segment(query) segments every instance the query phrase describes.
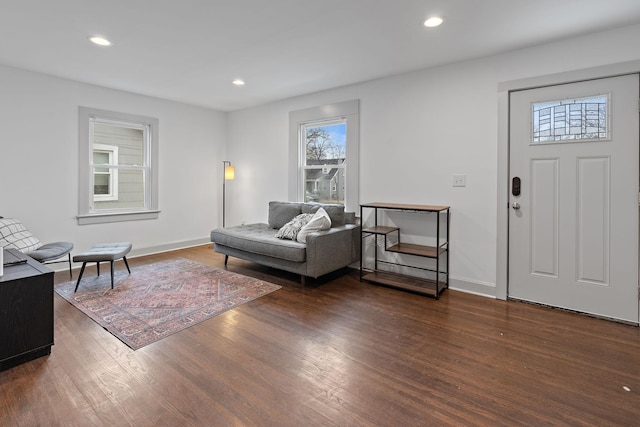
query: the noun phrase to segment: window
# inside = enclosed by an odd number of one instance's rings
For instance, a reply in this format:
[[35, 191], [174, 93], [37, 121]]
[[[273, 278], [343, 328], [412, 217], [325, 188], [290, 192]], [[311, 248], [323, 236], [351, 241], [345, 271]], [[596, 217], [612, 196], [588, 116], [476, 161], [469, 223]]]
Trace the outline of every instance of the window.
[[301, 162], [304, 191], [302, 200], [306, 202], [312, 201], [326, 203], [335, 203], [344, 204], [345, 188], [346, 148], [346, 119], [339, 119], [325, 122], [302, 123], [300, 131], [300, 146], [299, 151], [305, 155]]
[[158, 119], [80, 107], [80, 162], [79, 209], [78, 220], [80, 224], [98, 223], [128, 220], [157, 218], [157, 159]]
[[608, 139], [608, 114], [607, 110], [608, 100], [608, 95], [600, 95], [590, 97], [533, 103], [532, 108], [532, 140], [533, 144], [544, 143], [556, 143], [596, 141]]
[[289, 200], [344, 204], [346, 209], [354, 212], [358, 209], [359, 171], [359, 101], [355, 100], [290, 112], [290, 155]]

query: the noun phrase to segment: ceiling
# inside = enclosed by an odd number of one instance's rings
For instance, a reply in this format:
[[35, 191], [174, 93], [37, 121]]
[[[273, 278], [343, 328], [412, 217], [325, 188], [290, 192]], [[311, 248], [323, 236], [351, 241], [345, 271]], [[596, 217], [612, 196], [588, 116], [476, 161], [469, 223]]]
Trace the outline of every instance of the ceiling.
[[[141, 94], [208, 107], [223, 111], [232, 111], [290, 97], [420, 69], [508, 51], [592, 32], [640, 23], [640, 0], [256, 0], [0, 0], [0, 64]], [[446, 22], [433, 30], [422, 27], [422, 20], [434, 14], [442, 15]], [[89, 42], [88, 36], [102, 35], [114, 43], [109, 47], [98, 47]], [[230, 83], [235, 78], [246, 80], [246, 86], [236, 87]]]

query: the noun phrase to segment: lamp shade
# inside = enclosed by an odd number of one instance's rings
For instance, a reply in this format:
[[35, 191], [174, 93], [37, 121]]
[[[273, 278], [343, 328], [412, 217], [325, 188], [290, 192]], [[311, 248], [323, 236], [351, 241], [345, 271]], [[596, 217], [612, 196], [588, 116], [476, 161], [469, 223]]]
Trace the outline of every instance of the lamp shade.
[[235, 176], [235, 168], [232, 166], [225, 166], [224, 174], [224, 178], [227, 180], [233, 180]]

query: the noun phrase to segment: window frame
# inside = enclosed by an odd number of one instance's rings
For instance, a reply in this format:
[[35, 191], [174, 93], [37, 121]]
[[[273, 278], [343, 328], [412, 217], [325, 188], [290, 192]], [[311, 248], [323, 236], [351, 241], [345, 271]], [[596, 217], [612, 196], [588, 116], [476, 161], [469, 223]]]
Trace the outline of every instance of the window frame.
[[[157, 219], [159, 214], [158, 203], [158, 136], [159, 120], [155, 118], [84, 107], [79, 107], [79, 179], [78, 212], [77, 219], [79, 225], [150, 219]], [[146, 129], [145, 148], [145, 165], [134, 167], [145, 170], [144, 193], [145, 203], [143, 208], [127, 208], [108, 210], [104, 209], [98, 210], [93, 209], [94, 196], [93, 133], [93, 126], [95, 122], [125, 126], [130, 125], [135, 128], [143, 127]], [[116, 165], [115, 170], [121, 167]]]
[[305, 153], [301, 151], [300, 134], [302, 125], [329, 123], [333, 120], [344, 120], [346, 124], [346, 157], [347, 167], [345, 167], [345, 210], [357, 213], [359, 205], [359, 100], [351, 100], [338, 103], [330, 104], [289, 112], [289, 186], [288, 191], [289, 201], [304, 201], [304, 175]]
[[[92, 176], [93, 180], [92, 184], [94, 201], [114, 201], [118, 200], [118, 169], [110, 166], [118, 166], [118, 155], [119, 147], [110, 145], [93, 143], [92, 160], [94, 159], [93, 155], [97, 152], [107, 153], [109, 157], [109, 163], [104, 166], [100, 164], [97, 165], [92, 161]], [[109, 194], [95, 194], [95, 175], [109, 175]], [[97, 167], [108, 169], [108, 172], [96, 172]]]

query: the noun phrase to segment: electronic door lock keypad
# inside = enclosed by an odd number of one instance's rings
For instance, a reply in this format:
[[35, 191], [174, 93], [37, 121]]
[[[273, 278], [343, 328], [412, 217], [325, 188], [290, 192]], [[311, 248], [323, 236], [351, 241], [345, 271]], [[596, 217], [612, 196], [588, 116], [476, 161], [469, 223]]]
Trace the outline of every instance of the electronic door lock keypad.
[[515, 196], [519, 196], [521, 193], [521, 180], [518, 176], [512, 178], [512, 195]]

